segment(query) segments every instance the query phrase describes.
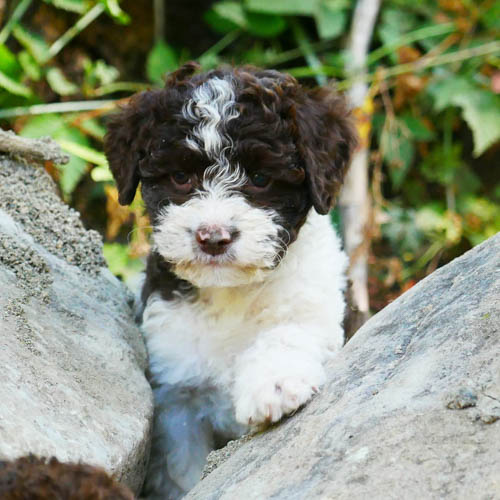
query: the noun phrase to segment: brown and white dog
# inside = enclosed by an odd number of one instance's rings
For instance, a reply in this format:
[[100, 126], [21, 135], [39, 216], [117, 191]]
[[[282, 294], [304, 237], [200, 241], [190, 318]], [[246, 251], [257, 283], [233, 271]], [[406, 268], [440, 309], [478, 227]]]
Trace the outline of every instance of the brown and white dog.
[[216, 446], [249, 430], [249, 426], [276, 421], [308, 401], [325, 380], [323, 362], [343, 345], [344, 275], [346, 260], [328, 216], [357, 139], [344, 100], [329, 88], [305, 89], [291, 76], [275, 71], [247, 67], [220, 69], [196, 75], [196, 64], [190, 62], [169, 77], [163, 90], [144, 92], [134, 97], [125, 109], [111, 119], [106, 140], [106, 154], [117, 183], [121, 204], [132, 203], [138, 184], [155, 232], [140, 301], [142, 326], [150, 357], [150, 376], [157, 403], [153, 447], [145, 493], [151, 498], [179, 498], [199, 480], [207, 454]]

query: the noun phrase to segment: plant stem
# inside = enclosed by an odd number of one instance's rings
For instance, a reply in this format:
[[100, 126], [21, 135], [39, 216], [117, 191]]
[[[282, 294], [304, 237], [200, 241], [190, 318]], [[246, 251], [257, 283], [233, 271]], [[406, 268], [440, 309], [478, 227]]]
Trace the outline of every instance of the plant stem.
[[434, 25], [415, 30], [402, 36], [396, 40], [373, 51], [368, 55], [367, 60], [368, 65], [384, 57], [400, 47], [417, 41], [432, 37], [450, 33], [456, 30], [454, 23], [446, 23], [444, 24]]
[[[359, 146], [351, 157], [351, 164], [339, 197], [338, 208], [342, 222], [344, 247], [349, 259], [347, 275], [351, 283], [348, 294], [349, 312], [346, 317], [345, 331], [347, 339], [368, 319], [369, 313], [368, 270], [368, 258], [372, 235], [372, 213], [369, 189], [369, 142], [367, 137], [362, 137]], [[345, 71], [347, 75], [364, 74], [367, 68], [366, 61], [376, 21], [380, 8], [381, 0], [357, 0], [352, 19], [347, 48], [350, 57], [345, 62]], [[360, 110], [368, 98], [368, 86], [360, 81], [356, 81], [349, 91], [348, 98], [351, 106]], [[364, 110], [368, 120], [371, 120], [370, 112]], [[358, 122], [357, 129], [361, 128]]]
[[[380, 77], [385, 79], [402, 74], [420, 70], [431, 67], [448, 64], [500, 52], [500, 41], [494, 41], [476, 47], [455, 51], [451, 53], [442, 54], [438, 56], [429, 57], [425, 56], [413, 62], [399, 65], [387, 69], [383, 68], [380, 70], [380, 74], [377, 72], [366, 75], [365, 81], [370, 82], [376, 80]], [[352, 80], [346, 80], [338, 83], [344, 86], [352, 84]]]
[[[371, 82], [377, 80], [381, 80], [402, 74], [421, 70], [427, 68], [463, 61], [468, 59], [490, 55], [500, 52], [500, 41], [494, 41], [475, 47], [456, 51], [431, 57], [425, 56], [413, 62], [398, 65], [388, 68], [382, 68], [370, 74], [360, 75], [337, 82], [337, 89], [344, 90], [351, 87], [356, 82]], [[315, 76], [319, 72], [328, 76], [334, 76], [338, 73], [338, 68], [327, 66], [322, 66], [316, 70], [310, 67], [304, 67], [292, 68], [285, 71], [298, 78]]]
[[[452, 154], [452, 138], [453, 130], [454, 108], [448, 108], [445, 113], [443, 137], [443, 150], [445, 154], [445, 158], [450, 158]], [[451, 212], [456, 212], [455, 189], [454, 175], [452, 180], [446, 183], [445, 189], [447, 208]]]
[[319, 86], [327, 84], [327, 77], [321, 70], [322, 66], [321, 62], [312, 48], [310, 43], [304, 30], [296, 19], [291, 19], [290, 22], [295, 39], [308, 64], [311, 69], [315, 70], [314, 75]]
[[[273, 57], [270, 57], [267, 61], [263, 62], [263, 66], [271, 66], [284, 63], [289, 61], [303, 56], [302, 50], [298, 48], [294, 48], [277, 54]], [[310, 43], [310, 48], [316, 52], [326, 49], [332, 46], [337, 41], [333, 40], [322, 40], [315, 43]], [[343, 74], [343, 70], [339, 67], [339, 74]]]
[[154, 34], [156, 43], [163, 42], [165, 41], [165, 0], [153, 0], [154, 24]]
[[12, 14], [11, 18], [9, 20], [1, 31], [0, 34], [0, 45], [5, 43], [10, 34], [13, 27], [20, 19], [24, 14], [30, 5], [32, 0], [22, 0], [17, 6]]
[[85, 14], [70, 28], [58, 39], [50, 46], [46, 59], [46, 61], [50, 59], [60, 52], [68, 43], [98, 17], [105, 9], [104, 4], [98, 3]]
[[155, 87], [150, 84], [138, 82], [114, 82], [109, 84], [100, 86], [94, 90], [93, 95], [98, 97], [116, 92], [136, 92], [150, 89]]
[[36, 115], [52, 113], [63, 113], [87, 111], [105, 108], [109, 108], [110, 111], [114, 109], [118, 103], [124, 102], [128, 99], [117, 99], [115, 100], [105, 100], [75, 101], [47, 104], [43, 104], [21, 107], [16, 107], [0, 110], [0, 119], [29, 115]]
[[239, 29], [228, 33], [211, 47], [198, 57], [199, 61], [206, 57], [209, 57], [213, 55], [216, 55], [226, 48], [229, 45], [240, 35], [241, 31]]

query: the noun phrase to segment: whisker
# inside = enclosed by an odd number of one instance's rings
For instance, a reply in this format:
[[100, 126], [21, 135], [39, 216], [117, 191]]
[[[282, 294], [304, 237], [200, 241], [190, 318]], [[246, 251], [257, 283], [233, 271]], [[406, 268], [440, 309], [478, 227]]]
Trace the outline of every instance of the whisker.
[[154, 230], [154, 227], [152, 226], [142, 226], [140, 227], [136, 227], [130, 230], [127, 235], [127, 243], [130, 244], [131, 242], [131, 237], [134, 232], [137, 232], [142, 229], [149, 229]]

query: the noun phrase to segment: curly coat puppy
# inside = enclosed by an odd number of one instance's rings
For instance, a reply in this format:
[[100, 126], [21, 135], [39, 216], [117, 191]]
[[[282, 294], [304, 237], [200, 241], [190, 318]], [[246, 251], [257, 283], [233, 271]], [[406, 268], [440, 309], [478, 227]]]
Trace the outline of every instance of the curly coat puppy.
[[104, 470], [84, 464], [61, 463], [54, 457], [48, 460], [31, 455], [12, 461], [0, 461], [0, 499], [5, 500], [134, 500], [132, 492], [109, 477]]
[[249, 426], [276, 421], [308, 401], [325, 380], [323, 361], [342, 346], [343, 290], [346, 260], [327, 214], [340, 187], [356, 138], [344, 100], [328, 88], [304, 89], [290, 75], [248, 67], [221, 69], [195, 75], [196, 65], [191, 62], [170, 76], [163, 90], [140, 93], [110, 122], [105, 148], [122, 204], [131, 204], [140, 181], [144, 201], [154, 229], [153, 244], [141, 296], [140, 315], [150, 358], [150, 378], [156, 397], [155, 437], [145, 492], [152, 498], [178, 498], [199, 480], [207, 454], [216, 446], [249, 430]]

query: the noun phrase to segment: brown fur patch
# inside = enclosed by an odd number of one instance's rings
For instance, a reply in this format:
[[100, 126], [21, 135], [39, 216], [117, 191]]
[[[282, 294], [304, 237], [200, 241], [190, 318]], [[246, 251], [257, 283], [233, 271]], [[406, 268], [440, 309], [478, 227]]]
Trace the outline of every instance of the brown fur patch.
[[6, 500], [133, 500], [134, 496], [129, 489], [113, 480], [103, 469], [84, 464], [61, 463], [54, 457], [47, 459], [29, 455], [13, 461], [0, 461], [0, 499]]

